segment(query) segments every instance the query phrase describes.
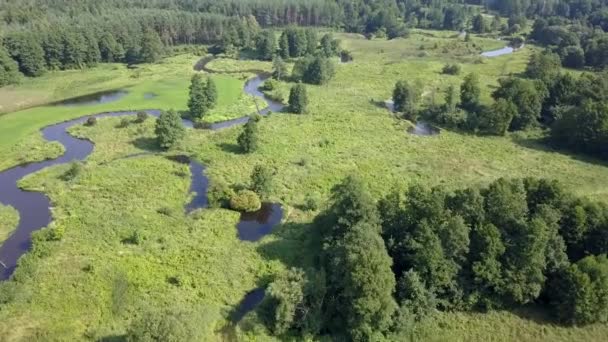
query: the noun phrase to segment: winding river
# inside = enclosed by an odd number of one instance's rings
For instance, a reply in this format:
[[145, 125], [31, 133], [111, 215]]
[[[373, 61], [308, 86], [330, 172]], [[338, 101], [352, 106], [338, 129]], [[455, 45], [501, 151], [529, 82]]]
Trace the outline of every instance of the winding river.
[[[65, 147], [65, 154], [55, 159], [21, 165], [0, 172], [0, 203], [14, 207], [19, 213], [20, 217], [18, 226], [11, 236], [0, 247], [0, 280], [7, 280], [14, 272], [19, 258], [31, 248], [31, 233], [49, 225], [52, 219], [50, 199], [44, 193], [21, 190], [17, 184], [21, 178], [48, 167], [85, 159], [93, 152], [94, 145], [91, 141], [74, 137], [66, 132], [71, 126], [83, 124], [90, 117], [102, 118], [135, 115], [134, 111], [104, 113], [86, 116], [45, 127], [41, 130], [43, 136], [48, 142], [57, 141]], [[255, 241], [272, 231], [273, 227], [282, 220], [282, 209], [279, 204], [265, 203], [260, 211], [241, 215], [241, 219], [237, 226], [239, 238], [244, 241]], [[208, 180], [204, 173], [204, 165], [189, 159], [192, 181], [190, 190], [195, 194], [192, 200], [185, 208], [186, 212], [201, 208], [207, 207], [208, 202], [206, 193]], [[258, 72], [257, 76], [247, 81], [244, 87], [244, 92], [249, 95], [261, 98], [265, 101], [266, 107], [257, 111], [263, 115], [271, 111], [281, 111], [283, 105], [266, 97], [258, 89], [268, 76]], [[216, 130], [246, 123], [250, 116], [246, 116], [236, 119], [212, 124], [210, 128]], [[246, 308], [251, 308], [261, 301], [260, 295], [245, 297], [241, 305]], [[65, 101], [62, 105], [75, 105], [90, 101], [91, 97]], [[148, 114], [156, 117], [160, 115], [160, 110], [148, 110]], [[193, 122], [183, 119], [184, 126], [192, 128]], [[108, 101], [107, 94], [94, 94], [96, 96], [100, 95], [104, 101]], [[204, 68], [211, 59], [207, 59], [203, 64]], [[256, 289], [252, 292], [259, 293], [260, 289]]]

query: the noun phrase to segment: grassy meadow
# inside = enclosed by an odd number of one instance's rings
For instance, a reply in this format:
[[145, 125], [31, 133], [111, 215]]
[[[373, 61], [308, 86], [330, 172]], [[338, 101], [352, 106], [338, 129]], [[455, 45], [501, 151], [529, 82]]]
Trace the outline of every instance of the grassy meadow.
[[[94, 113], [123, 110], [154, 109], [167, 109], [186, 110], [187, 106], [188, 89], [191, 77], [194, 73], [192, 66], [200, 58], [192, 55], [182, 55], [169, 58], [158, 64], [141, 66], [136, 69], [127, 69], [124, 65], [112, 64], [82, 71], [65, 71], [48, 73], [38, 85], [38, 79], [31, 79], [16, 87], [0, 89], [0, 107], [12, 102], [9, 97], [36, 96], [32, 89], [37, 88], [49, 95], [40, 101], [52, 102], [82, 95], [82, 89], [92, 92], [113, 89], [125, 89], [129, 93], [117, 101], [100, 104], [80, 106], [40, 106], [0, 115], [0, 152], [3, 156], [0, 166], [0, 170], [27, 161], [36, 161], [57, 156], [62, 152], [61, 147], [44, 142], [38, 131], [46, 125]], [[243, 116], [255, 111], [255, 100], [241, 91], [246, 78], [239, 79], [229, 76], [213, 75], [219, 92], [218, 104], [209, 114], [206, 121], [215, 122]], [[80, 86], [80, 83], [93, 84], [89, 88]], [[154, 98], [146, 98], [145, 94], [155, 94]]]
[[[234, 330], [226, 323], [231, 311], [249, 290], [265, 284], [288, 266], [308, 267], [315, 255], [308, 247], [312, 220], [317, 212], [302, 209], [306, 196], [318, 197], [323, 205], [332, 186], [351, 173], [361, 176], [377, 198], [394, 189], [418, 182], [432, 185], [443, 184], [451, 188], [485, 184], [500, 177], [544, 177], [558, 179], [578, 195], [604, 201], [608, 192], [608, 168], [601, 162], [547, 149], [532, 136], [480, 137], [449, 131], [430, 137], [408, 135], [409, 122], [394, 118], [380, 103], [390, 97], [395, 81], [403, 78], [418, 85], [424, 100], [442, 102], [442, 91], [450, 84], [459, 84], [468, 71], [480, 74], [484, 101], [488, 101], [499, 77], [523, 72], [533, 46], [510, 55], [489, 59], [479, 57], [479, 52], [502, 47], [504, 42], [479, 37], [466, 44], [455, 32], [415, 31], [409, 39], [368, 40], [356, 35], [338, 34], [344, 47], [353, 52], [354, 62], [336, 65], [336, 76], [325, 86], [306, 86], [310, 102], [307, 115], [274, 113], [259, 122], [259, 151], [242, 155], [235, 141], [242, 128], [235, 127], [217, 131], [189, 130], [184, 140], [170, 151], [159, 151], [154, 144], [153, 119], [118, 129], [119, 118], [101, 119], [94, 127], [75, 126], [70, 133], [95, 141], [95, 150], [87, 160], [80, 175], [68, 182], [59, 179], [69, 166], [57, 165], [21, 180], [22, 188], [46, 192], [53, 202], [53, 224], [35, 234], [34, 250], [21, 259], [13, 280], [0, 284], [0, 335], [7, 341], [103, 340], [122, 336], [130, 321], [147, 305], [162, 307], [176, 305], [187, 308], [200, 308], [208, 318], [208, 340], [270, 340], [252, 316]], [[159, 65], [147, 66], [151, 74], [131, 81], [129, 95], [116, 102], [91, 107], [39, 107], [0, 116], [0, 134], [9, 134], [0, 143], [0, 152], [6, 155], [0, 169], [17, 164], [21, 147], [36, 146], [50, 155], [59, 153], [58, 147], [42, 143], [36, 130], [48, 124], [85, 114], [118, 109], [161, 108], [185, 108], [187, 89], [193, 56], [179, 56]], [[165, 156], [185, 153], [204, 163], [211, 182], [222, 180], [231, 185], [247, 185], [252, 169], [261, 163], [276, 170], [271, 200], [282, 203], [285, 213], [282, 223], [270, 235], [255, 243], [238, 241], [235, 225], [240, 217], [230, 210], [206, 209], [185, 215], [183, 207], [190, 200], [188, 166], [171, 161]], [[525, 312], [439, 313], [416, 327], [411, 336], [401, 336], [398, 340], [477, 341], [539, 341], [604, 340], [608, 332], [606, 325], [570, 328], [552, 325], [546, 316], [531, 309]], [[216, 76], [221, 100], [217, 110], [233, 108], [235, 117], [250, 112], [252, 100], [242, 97], [242, 75]], [[219, 59], [209, 64], [210, 69], [234, 72], [270, 68], [270, 63]], [[458, 76], [441, 75], [441, 68], [447, 63], [460, 62], [464, 71]], [[9, 209], [0, 208], [0, 223], [14, 222]], [[154, 92], [160, 96], [149, 100], [142, 99], [144, 92]], [[286, 93], [292, 84], [282, 83], [278, 92]], [[160, 72], [169, 63], [179, 69]], [[139, 157], [123, 158], [137, 152], [149, 152]], [[57, 234], [63, 235], [60, 240], [50, 239]], [[118, 70], [125, 75], [134, 71]]]

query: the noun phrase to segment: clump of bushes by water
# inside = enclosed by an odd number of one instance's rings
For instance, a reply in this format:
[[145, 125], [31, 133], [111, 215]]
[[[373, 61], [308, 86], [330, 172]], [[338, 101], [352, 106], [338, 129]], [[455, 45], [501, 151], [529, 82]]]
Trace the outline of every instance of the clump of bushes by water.
[[230, 208], [230, 201], [235, 195], [234, 190], [223, 180], [220, 179], [216, 181], [212, 181], [207, 193], [208, 200], [209, 202], [209, 206], [213, 208]]
[[235, 195], [230, 199], [230, 208], [234, 210], [246, 212], [255, 212], [261, 208], [261, 202], [259, 196], [254, 192], [250, 190], [241, 190]]
[[270, 194], [272, 190], [272, 182], [274, 174], [272, 169], [264, 165], [256, 165], [253, 170], [251, 177], [251, 187], [254, 192], [263, 198], [267, 198]]
[[273, 79], [269, 79], [265, 81], [261, 88], [264, 91], [271, 91], [277, 88], [278, 84], [279, 83], [275, 80]]
[[97, 118], [95, 117], [90, 117], [86, 120], [85, 125], [86, 126], [90, 126], [88, 127], [95, 126], [97, 123]]
[[130, 122], [129, 118], [123, 117], [117, 127], [120, 128], [124, 128], [128, 127], [131, 123], [131, 120]]
[[307, 194], [304, 200], [303, 210], [304, 209], [310, 211], [314, 211], [319, 209], [321, 205], [321, 196], [316, 192], [312, 192], [314, 193]]
[[135, 122], [137, 123], [141, 123], [145, 122], [148, 118], [149, 115], [145, 112], [143, 111], [141, 111], [136, 114], [136, 118]]

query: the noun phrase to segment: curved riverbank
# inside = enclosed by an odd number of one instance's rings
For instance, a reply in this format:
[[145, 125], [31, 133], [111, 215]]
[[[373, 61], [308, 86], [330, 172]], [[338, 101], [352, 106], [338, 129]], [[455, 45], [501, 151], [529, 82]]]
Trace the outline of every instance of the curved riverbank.
[[[0, 247], [0, 280], [7, 280], [13, 273], [20, 257], [30, 249], [32, 232], [48, 226], [52, 219], [50, 199], [43, 193], [23, 190], [17, 185], [20, 179], [48, 167], [86, 159], [93, 151], [94, 145], [91, 141], [74, 137], [67, 132], [70, 127], [84, 123], [91, 117], [99, 118], [128, 116], [136, 114], [136, 111], [112, 112], [89, 115], [44, 127], [41, 131], [45, 140], [49, 142], [57, 142], [64, 146], [65, 153], [56, 159], [16, 166], [0, 173], [0, 203], [11, 206], [18, 211], [20, 218], [18, 225], [14, 232]], [[282, 105], [265, 97], [257, 88], [266, 79], [261, 74], [246, 82], [244, 92], [249, 95], [261, 97], [267, 104], [267, 108], [257, 111], [261, 114], [282, 109]], [[194, 176], [199, 174], [201, 178], [193, 177], [193, 186], [199, 187], [206, 189], [207, 180], [203, 173], [204, 165], [193, 162], [190, 169]], [[207, 206], [206, 191], [197, 191], [194, 200], [186, 210], [190, 210]], [[214, 130], [229, 127], [247, 122], [249, 115], [237, 119], [213, 124], [209, 127]], [[160, 110], [147, 110], [148, 114], [156, 117], [160, 115]], [[190, 120], [182, 119], [184, 126], [192, 128], [193, 124]]]

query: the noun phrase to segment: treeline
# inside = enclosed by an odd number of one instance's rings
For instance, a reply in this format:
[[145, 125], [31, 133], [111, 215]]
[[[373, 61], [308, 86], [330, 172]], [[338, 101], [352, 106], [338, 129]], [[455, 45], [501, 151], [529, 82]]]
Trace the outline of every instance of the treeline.
[[[495, 103], [489, 106], [481, 103], [481, 88], [477, 74], [470, 74], [465, 76], [460, 88], [451, 86], [445, 90], [444, 103], [440, 105], [433, 103], [426, 106], [421, 106], [419, 90], [406, 81], [397, 82], [393, 92], [394, 110], [403, 114], [405, 118], [416, 121], [419, 117], [446, 127], [459, 129], [483, 134], [502, 135], [509, 131], [518, 131], [544, 127], [549, 130], [551, 143], [559, 146], [608, 159], [608, 151], [605, 147], [608, 141], [608, 79], [606, 73], [584, 73], [577, 77], [560, 71], [560, 58], [556, 53], [540, 52], [532, 56], [524, 73], [520, 76], [512, 76], [499, 80], [499, 86], [491, 93]], [[459, 73], [460, 68], [456, 65], [446, 65], [443, 73]]]
[[[80, 68], [92, 66], [100, 62], [122, 62], [130, 64], [155, 62], [164, 55], [166, 46], [181, 44], [219, 44], [225, 49], [229, 49], [231, 45], [244, 46], [252, 46], [260, 27], [253, 17], [230, 18], [213, 14], [195, 13], [167, 10], [127, 10], [107, 12], [99, 16], [81, 15], [69, 20], [63, 17], [33, 22], [23, 26], [12, 27], [3, 36], [3, 46], [0, 56], [7, 54], [18, 64], [19, 71], [26, 76], [39, 76], [47, 70], [58, 70]], [[1, 69], [12, 70], [4, 73], [14, 77], [2, 77], [3, 85], [18, 82], [18, 75], [13, 72], [13, 63], [0, 57]]]
[[270, 284], [260, 315], [270, 332], [278, 336], [302, 336], [331, 335], [333, 339], [359, 341], [400, 340], [409, 335], [412, 324], [437, 310], [455, 310], [462, 311], [515, 308], [532, 303], [546, 307], [561, 323], [582, 324], [608, 321], [608, 206], [572, 196], [556, 182], [539, 179], [500, 179], [480, 189], [473, 187], [450, 192], [443, 187], [430, 188], [414, 185], [406, 191], [396, 191], [376, 203], [359, 180], [349, 177], [333, 189], [332, 205], [317, 217], [315, 224], [319, 231], [321, 252], [316, 269], [306, 270], [292, 269]]

